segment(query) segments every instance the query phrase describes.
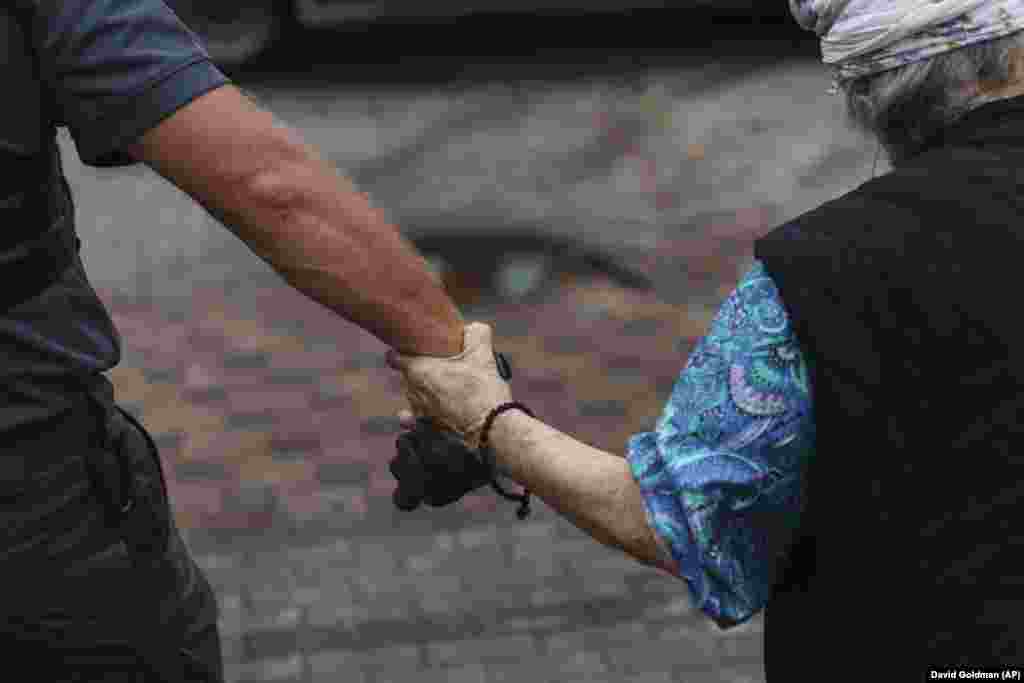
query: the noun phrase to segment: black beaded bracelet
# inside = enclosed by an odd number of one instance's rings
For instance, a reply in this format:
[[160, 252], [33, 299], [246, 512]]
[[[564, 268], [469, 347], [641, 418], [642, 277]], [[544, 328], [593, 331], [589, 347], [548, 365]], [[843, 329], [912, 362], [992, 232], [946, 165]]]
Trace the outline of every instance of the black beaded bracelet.
[[530, 513], [529, 502], [530, 490], [524, 487], [524, 493], [520, 495], [511, 494], [504, 490], [497, 482], [495, 477], [497, 470], [495, 459], [492, 454], [488, 439], [490, 429], [496, 417], [503, 412], [513, 409], [517, 409], [534, 418], [533, 413], [523, 404], [519, 402], [507, 402], [496, 407], [487, 415], [481, 434], [479, 446], [479, 457], [489, 470], [492, 478], [491, 485], [494, 490], [506, 499], [518, 501], [522, 504], [517, 511], [517, 517], [521, 520], [525, 519]]

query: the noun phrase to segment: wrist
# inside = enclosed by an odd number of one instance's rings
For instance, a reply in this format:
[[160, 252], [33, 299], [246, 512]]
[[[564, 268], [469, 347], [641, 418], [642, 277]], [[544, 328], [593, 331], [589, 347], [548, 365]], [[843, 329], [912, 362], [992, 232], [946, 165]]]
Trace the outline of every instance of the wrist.
[[[418, 325], [408, 327], [404, 330], [406, 343], [397, 349], [403, 355], [450, 359], [457, 359], [465, 352], [464, 337], [464, 325], [456, 313], [450, 316], [441, 314], [433, 317], [420, 320]], [[413, 315], [404, 323], [409, 326], [409, 321], [416, 320]]]
[[486, 455], [489, 465], [493, 466], [496, 473], [502, 476], [514, 479], [513, 468], [507, 454], [513, 452], [515, 448], [508, 445], [515, 442], [516, 429], [522, 429], [523, 421], [533, 419], [527, 407], [512, 401], [501, 404], [501, 411], [496, 407], [488, 416], [489, 420], [482, 424], [476, 439], [476, 448], [480, 450], [486, 435]]

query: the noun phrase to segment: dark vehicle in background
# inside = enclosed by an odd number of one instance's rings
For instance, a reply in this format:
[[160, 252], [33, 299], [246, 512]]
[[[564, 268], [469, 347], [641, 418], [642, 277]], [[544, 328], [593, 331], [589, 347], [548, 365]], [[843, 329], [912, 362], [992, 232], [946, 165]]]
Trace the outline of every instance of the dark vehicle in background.
[[[322, 27], [337, 26], [350, 22], [370, 21], [378, 19], [414, 19], [465, 15], [486, 12], [506, 12], [531, 13], [576, 11], [587, 12], [618, 12], [636, 9], [667, 7], [680, 4], [654, 0], [479, 0], [472, 2], [451, 0], [164, 0], [204, 41], [214, 61], [225, 67], [237, 67], [255, 57], [271, 44], [288, 22], [301, 27]], [[711, 4], [709, 0], [688, 0], [687, 5]]]

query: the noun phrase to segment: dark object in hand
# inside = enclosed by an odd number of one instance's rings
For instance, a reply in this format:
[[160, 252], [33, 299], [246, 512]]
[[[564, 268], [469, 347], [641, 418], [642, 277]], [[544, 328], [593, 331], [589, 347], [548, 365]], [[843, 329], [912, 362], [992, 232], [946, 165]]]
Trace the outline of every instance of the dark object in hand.
[[491, 472], [474, 451], [469, 448], [453, 433], [439, 428], [429, 419], [419, 418], [415, 428], [399, 436], [397, 440], [398, 455], [390, 462], [390, 471], [399, 484], [394, 493], [394, 503], [400, 509], [406, 511], [414, 510], [424, 501], [435, 507], [445, 506], [458, 500], [466, 494], [488, 483], [491, 479]]
[[[396, 507], [404, 511], [413, 511], [424, 501], [435, 508], [448, 505], [458, 500], [468, 493], [490, 483], [493, 489], [503, 497], [521, 503], [517, 515], [522, 521], [529, 513], [529, 491], [522, 495], [511, 495], [497, 483], [492, 466], [482, 460], [479, 454], [468, 447], [452, 432], [440, 428], [428, 418], [418, 418], [414, 428], [400, 435], [396, 442], [398, 454], [390, 463], [390, 471], [399, 484], [392, 497]], [[507, 381], [511, 378], [510, 364], [502, 354], [494, 353], [499, 375]]]

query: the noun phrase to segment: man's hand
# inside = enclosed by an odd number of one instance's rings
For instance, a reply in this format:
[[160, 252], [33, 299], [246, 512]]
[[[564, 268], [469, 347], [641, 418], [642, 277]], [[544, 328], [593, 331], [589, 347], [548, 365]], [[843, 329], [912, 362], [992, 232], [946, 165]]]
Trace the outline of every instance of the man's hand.
[[411, 428], [415, 423], [414, 417], [429, 418], [441, 427], [457, 434], [473, 449], [478, 447], [483, 425], [489, 412], [500, 404], [511, 401], [511, 389], [499, 373], [492, 346], [492, 330], [484, 323], [471, 323], [465, 328], [463, 353], [454, 356], [443, 358], [405, 356], [394, 351], [387, 353], [388, 366], [403, 373], [405, 388], [412, 412], [404, 411], [399, 414], [404, 427]]

